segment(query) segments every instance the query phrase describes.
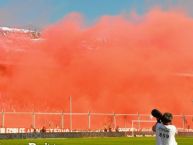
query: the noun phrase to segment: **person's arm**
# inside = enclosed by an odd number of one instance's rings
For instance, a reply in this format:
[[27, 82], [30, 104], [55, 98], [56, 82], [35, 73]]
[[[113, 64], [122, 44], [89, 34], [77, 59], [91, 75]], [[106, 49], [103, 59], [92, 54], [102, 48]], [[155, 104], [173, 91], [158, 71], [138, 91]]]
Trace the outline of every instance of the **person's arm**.
[[152, 131], [156, 132], [156, 129], [157, 123], [153, 125], [152, 130]]
[[176, 127], [174, 125], [175, 130], [175, 134], [178, 134], [178, 131]]

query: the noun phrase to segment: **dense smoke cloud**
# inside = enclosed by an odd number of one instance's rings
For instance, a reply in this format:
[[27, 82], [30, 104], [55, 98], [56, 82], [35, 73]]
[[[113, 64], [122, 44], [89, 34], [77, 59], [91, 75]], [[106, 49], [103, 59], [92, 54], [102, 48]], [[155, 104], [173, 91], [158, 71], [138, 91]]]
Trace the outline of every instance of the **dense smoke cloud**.
[[[180, 12], [172, 11], [165, 12], [155, 9], [141, 17], [134, 17], [135, 22], [129, 17], [120, 15], [115, 17], [105, 16], [100, 19], [97, 23], [91, 26], [85, 26], [81, 17], [79, 14], [71, 14], [59, 22], [44, 29], [42, 33], [42, 39], [38, 41], [32, 41], [20, 37], [12, 36], [0, 38], [2, 48], [20, 49], [24, 51], [6, 53], [2, 53], [1, 58], [8, 60], [12, 63], [4, 68], [8, 73], [2, 74], [1, 81], [1, 89], [4, 95], [1, 95], [1, 105], [3, 109], [12, 110], [24, 110], [29, 111], [33, 109], [39, 111], [69, 111], [69, 95], [73, 97], [73, 112], [85, 112], [89, 110], [93, 112], [117, 112], [130, 113], [134, 112], [147, 113], [154, 107], [159, 108], [164, 111], [171, 111], [174, 113], [190, 113], [192, 106], [191, 102], [193, 94], [193, 78], [186, 75], [182, 75], [182, 73], [191, 73], [193, 61], [193, 19]], [[12, 39], [11, 43], [6, 39]]]

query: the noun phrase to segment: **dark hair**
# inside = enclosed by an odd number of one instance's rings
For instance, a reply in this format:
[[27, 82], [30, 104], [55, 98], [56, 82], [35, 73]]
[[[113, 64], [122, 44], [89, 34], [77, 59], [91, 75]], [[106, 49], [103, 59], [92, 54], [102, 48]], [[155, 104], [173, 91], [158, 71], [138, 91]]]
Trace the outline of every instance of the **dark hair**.
[[163, 123], [164, 124], [171, 123], [173, 118], [173, 115], [171, 113], [165, 112], [167, 113], [164, 113], [161, 119], [161, 120]]

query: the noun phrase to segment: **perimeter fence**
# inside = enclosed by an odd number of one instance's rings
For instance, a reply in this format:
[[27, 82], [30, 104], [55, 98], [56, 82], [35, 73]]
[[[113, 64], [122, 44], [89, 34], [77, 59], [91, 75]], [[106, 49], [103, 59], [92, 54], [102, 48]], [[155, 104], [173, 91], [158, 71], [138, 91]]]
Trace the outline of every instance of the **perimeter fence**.
[[[80, 113], [53, 112], [3, 112], [3, 110], [0, 114], [0, 123], [1, 127], [0, 129], [0, 133], [17, 132], [24, 133], [26, 132], [39, 131], [43, 128], [50, 132], [60, 132], [83, 131], [100, 131], [98, 132], [104, 131], [108, 132], [113, 131], [122, 131], [141, 130], [146, 131], [151, 130], [152, 125], [157, 121], [149, 114], [142, 114], [138, 113], [132, 114], [108, 113], [96, 113], [92, 112]], [[174, 115], [173, 123], [178, 129], [182, 131], [193, 132], [193, 115], [187, 115], [181, 114], [183, 115]]]
[[[82, 131], [99, 131], [99, 132], [103, 131], [107, 132], [114, 131], [129, 131], [138, 130], [147, 131], [151, 130], [152, 125], [157, 121], [149, 114], [139, 114], [141, 113], [132, 114], [108, 113], [96, 113], [92, 112], [82, 113], [76, 113], [54, 112], [3, 112], [3, 110], [0, 114], [1, 119], [0, 122], [1, 126], [0, 133], [11, 132], [20, 132], [22, 133], [36, 131], [41, 131], [42, 128], [46, 129], [49, 132], [59, 132]], [[193, 132], [193, 115], [187, 115], [181, 114], [183, 115], [174, 115], [173, 123], [178, 129], [182, 131]]]

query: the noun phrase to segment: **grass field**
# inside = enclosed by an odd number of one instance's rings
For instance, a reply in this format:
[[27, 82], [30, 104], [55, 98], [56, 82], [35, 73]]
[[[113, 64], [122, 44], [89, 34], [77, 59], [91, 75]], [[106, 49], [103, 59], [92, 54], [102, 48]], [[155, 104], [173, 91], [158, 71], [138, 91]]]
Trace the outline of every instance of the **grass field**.
[[[11, 140], [0, 140], [0, 145], [27, 145], [30, 143], [34, 143], [37, 145], [46, 145], [46, 143], [50, 145], [89, 145], [155, 145], [155, 138], [149, 137], [127, 138], [123, 137], [121, 138], [73, 138], [55, 139], [29, 139]], [[193, 138], [191, 137], [178, 137], [177, 139], [178, 145], [193, 145]]]

